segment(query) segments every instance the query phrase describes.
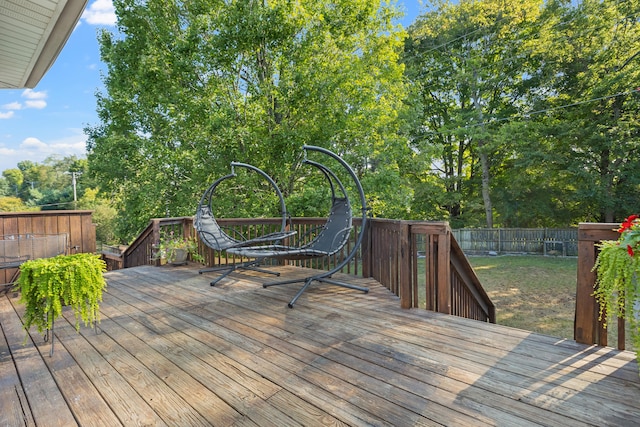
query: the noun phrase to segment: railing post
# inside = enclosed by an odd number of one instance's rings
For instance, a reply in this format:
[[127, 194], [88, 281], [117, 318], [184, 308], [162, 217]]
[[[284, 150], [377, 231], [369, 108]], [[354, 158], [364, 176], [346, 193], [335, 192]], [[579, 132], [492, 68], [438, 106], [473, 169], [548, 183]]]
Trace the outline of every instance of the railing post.
[[373, 229], [375, 226], [375, 222], [370, 220], [371, 221], [367, 221], [365, 233], [363, 239], [361, 246], [361, 252], [362, 274], [365, 278], [373, 277], [372, 262], [372, 254], [371, 245]]
[[[157, 248], [160, 243], [160, 223], [161, 219], [152, 219], [152, 243], [151, 241], [152, 249]], [[161, 266], [161, 260], [158, 256], [155, 260], [154, 264], [157, 266]]]
[[595, 247], [593, 241], [579, 240], [578, 247], [578, 257], [577, 278], [575, 320], [574, 329], [574, 339], [579, 343], [588, 344], [592, 344], [596, 343], [597, 308], [595, 299], [591, 295], [593, 292], [593, 285], [595, 282], [595, 275], [591, 270], [595, 262]]
[[595, 264], [597, 254], [595, 244], [603, 240], [615, 240], [618, 236], [615, 230], [618, 224], [594, 223], [580, 223], [578, 229], [578, 257], [574, 335], [574, 339], [579, 343], [606, 346], [608, 342], [606, 330], [603, 326], [603, 322], [599, 322], [599, 308], [597, 302], [593, 296], [596, 274], [592, 271]]
[[409, 222], [405, 221], [400, 221], [398, 232], [399, 243], [398, 266], [399, 270], [398, 274], [400, 283], [399, 284], [399, 294], [401, 302], [401, 307], [404, 309], [413, 308], [413, 302], [412, 269], [412, 237]]
[[436, 280], [437, 297], [437, 311], [441, 313], [452, 314], [451, 295], [451, 263], [450, 254], [451, 250], [450, 237], [450, 233], [447, 228], [444, 232], [434, 235], [437, 240]]
[[194, 236], [193, 219], [188, 217], [183, 217], [182, 220], [182, 231], [184, 237], [189, 238], [195, 237]]

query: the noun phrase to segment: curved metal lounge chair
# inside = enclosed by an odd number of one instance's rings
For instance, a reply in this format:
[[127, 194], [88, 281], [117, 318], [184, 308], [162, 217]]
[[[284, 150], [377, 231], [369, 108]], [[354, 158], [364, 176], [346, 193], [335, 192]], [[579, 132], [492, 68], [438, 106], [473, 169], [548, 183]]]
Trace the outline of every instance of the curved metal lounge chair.
[[[328, 257], [341, 251], [348, 241], [352, 226], [352, 213], [351, 204], [345, 188], [342, 183], [332, 171], [324, 165], [316, 162], [305, 160], [305, 162], [320, 169], [325, 175], [331, 184], [332, 198], [332, 207], [326, 223], [312, 241], [307, 244], [298, 247], [274, 244], [261, 246], [230, 248], [228, 252], [250, 258], [302, 259], [318, 257]], [[330, 270], [304, 278], [269, 283], [265, 283], [263, 287], [267, 287], [299, 282], [304, 282], [303, 286], [289, 303], [288, 307], [292, 308], [297, 300], [313, 281], [323, 282], [368, 293], [368, 288], [337, 281], [331, 279], [332, 275], [340, 270], [354, 258], [362, 242], [367, 224], [367, 208], [365, 196], [360, 182], [355, 173], [345, 161], [334, 153], [324, 148], [304, 145], [303, 150], [318, 151], [335, 159], [348, 171], [358, 190], [360, 198], [362, 221], [361, 229], [356, 242], [349, 254], [339, 263]], [[336, 184], [341, 193], [341, 197], [336, 195]]]
[[[277, 242], [296, 233], [294, 231], [286, 231], [287, 212], [282, 193], [273, 179], [260, 169], [249, 164], [236, 162], [231, 162], [232, 172], [218, 179], [204, 192], [197, 209], [193, 227], [197, 230], [200, 239], [206, 246], [217, 251], [228, 251], [229, 249], [269, 242]], [[216, 220], [213, 214], [213, 206], [216, 190], [219, 184], [228, 179], [236, 177], [235, 166], [247, 168], [258, 173], [268, 181], [275, 191], [279, 199], [282, 216], [281, 228], [279, 232], [271, 233], [251, 239], [247, 239], [243, 236], [236, 233], [237, 237], [233, 237], [226, 233]], [[219, 267], [206, 268], [199, 271], [200, 274], [207, 272], [223, 271], [222, 275], [210, 283], [212, 287], [232, 272], [238, 269], [249, 269], [279, 276], [280, 273], [259, 268], [257, 267], [265, 257], [260, 257], [251, 261]]]

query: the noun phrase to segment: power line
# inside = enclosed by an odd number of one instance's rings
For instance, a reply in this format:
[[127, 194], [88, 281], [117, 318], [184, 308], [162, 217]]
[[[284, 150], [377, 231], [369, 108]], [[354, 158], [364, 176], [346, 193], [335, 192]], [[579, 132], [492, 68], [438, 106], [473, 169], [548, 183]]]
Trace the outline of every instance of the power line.
[[527, 118], [531, 116], [568, 108], [589, 103], [614, 98], [620, 96], [629, 95], [633, 93], [640, 93], [640, 87], [635, 89], [610, 95], [579, 101], [555, 107], [548, 108], [525, 113], [518, 113], [511, 117], [497, 118], [482, 122], [468, 125], [463, 127], [459, 127], [453, 130], [447, 131], [428, 131], [427, 134], [437, 134], [446, 135], [451, 134], [457, 130], [473, 128], [501, 122], [510, 121], [517, 117]]
[[525, 113], [524, 116], [527, 116], [544, 113], [557, 110], [571, 107], [588, 103], [613, 98], [620, 96], [628, 95], [634, 93], [640, 92], [640, 88], [635, 89], [624, 92], [617, 93], [612, 95], [608, 95], [604, 96], [576, 102], [556, 107], [551, 107], [546, 109], [538, 110], [529, 113]]
[[[464, 39], [474, 34], [484, 30], [487, 30], [489, 26], [485, 27], [480, 27], [447, 41], [428, 49], [425, 53], [440, 49], [459, 40]], [[555, 28], [569, 24], [581, 18], [587, 18], [591, 15], [586, 14], [586, 10], [575, 7], [572, 10], [578, 10], [581, 14], [569, 17], [571, 18], [554, 24], [548, 29], [552, 30]], [[640, 13], [633, 14], [618, 18], [612, 23], [615, 25], [630, 19], [637, 19]], [[489, 25], [493, 26], [507, 19], [515, 18], [512, 14], [499, 19]], [[492, 31], [484, 35], [487, 36], [496, 35], [497, 31]], [[600, 26], [592, 29], [601, 29], [604, 27]], [[623, 3], [623, 1], [617, 1], [617, 5]], [[442, 13], [440, 12], [429, 12], [431, 14]], [[588, 30], [590, 27], [583, 27], [582, 29]], [[422, 37], [418, 37], [420, 40]]]
[[59, 203], [55, 203], [36, 205], [31, 205], [34, 207], [45, 207], [56, 206], [73, 204], [76, 202], [57, 202]]

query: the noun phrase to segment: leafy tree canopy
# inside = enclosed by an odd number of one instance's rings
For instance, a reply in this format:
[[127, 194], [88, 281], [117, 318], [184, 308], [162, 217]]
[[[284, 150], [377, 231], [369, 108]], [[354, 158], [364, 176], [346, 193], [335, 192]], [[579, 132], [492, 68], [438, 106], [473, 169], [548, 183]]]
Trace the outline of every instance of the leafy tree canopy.
[[[388, 201], [375, 214], [392, 217], [407, 199], [407, 185], [376, 187], [378, 182], [401, 182], [399, 163], [408, 156], [399, 129], [398, 116], [405, 93], [402, 65], [398, 62], [404, 31], [392, 22], [400, 12], [385, 2], [366, 0], [289, 0], [226, 2], [218, 0], [177, 1], [157, 0], [115, 0], [119, 31], [100, 34], [101, 55], [109, 70], [104, 80], [106, 91], [97, 95], [100, 123], [87, 129], [90, 168], [106, 191], [116, 195], [120, 203], [120, 235], [132, 237], [153, 216], [191, 215], [203, 190], [216, 178], [228, 172], [230, 161], [242, 161], [256, 165], [275, 178], [287, 197], [299, 191], [316, 191], [310, 177], [302, 180], [299, 163], [303, 144], [321, 145], [337, 152], [354, 165], [368, 187], [367, 193]], [[249, 192], [246, 206], [251, 206], [252, 196]]]
[[[14, 196], [19, 198], [25, 206], [46, 209], [73, 209], [73, 193], [71, 173], [75, 172], [77, 177], [82, 176], [87, 171], [87, 160], [71, 156], [60, 158], [56, 156], [50, 156], [40, 163], [29, 160], [20, 161], [16, 168], [3, 170], [0, 188], [0, 194], [7, 196]], [[76, 190], [77, 197], [81, 196], [84, 189], [96, 185], [87, 175], [82, 181], [77, 181]]]
[[584, 221], [615, 221], [639, 210], [640, 171], [638, 165], [638, 79], [640, 55], [640, 1], [604, 2], [597, 0], [543, 2], [535, 0], [517, 2], [461, 0], [457, 2], [436, 1], [434, 9], [422, 16], [410, 27], [404, 55], [411, 90], [412, 124], [409, 131], [413, 147], [423, 158], [424, 171], [414, 177], [416, 194], [428, 194], [427, 189], [436, 189], [428, 199], [445, 207], [454, 226], [482, 225], [481, 207], [488, 226], [562, 226]]

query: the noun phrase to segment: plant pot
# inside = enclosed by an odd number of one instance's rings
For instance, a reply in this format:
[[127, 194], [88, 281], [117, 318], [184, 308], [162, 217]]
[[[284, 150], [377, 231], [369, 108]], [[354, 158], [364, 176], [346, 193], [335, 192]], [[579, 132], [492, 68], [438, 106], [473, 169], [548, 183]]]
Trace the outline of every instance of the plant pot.
[[171, 264], [175, 266], [179, 265], [183, 265], [187, 263], [188, 250], [184, 249], [175, 249], [173, 252], [173, 258], [171, 262]]

